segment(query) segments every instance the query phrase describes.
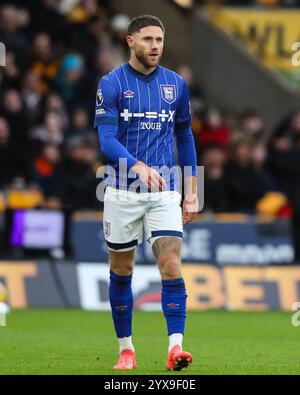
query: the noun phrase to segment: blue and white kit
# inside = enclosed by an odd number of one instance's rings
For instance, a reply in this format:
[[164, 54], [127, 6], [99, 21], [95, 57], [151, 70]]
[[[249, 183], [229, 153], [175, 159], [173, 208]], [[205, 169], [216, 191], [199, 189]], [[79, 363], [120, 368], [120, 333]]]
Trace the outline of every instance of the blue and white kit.
[[[158, 237], [167, 236], [182, 237], [182, 220], [180, 204], [180, 193], [176, 171], [166, 178], [162, 170], [158, 171], [166, 181], [167, 189], [161, 192], [148, 192], [146, 187], [141, 186], [136, 189], [130, 189], [139, 177], [130, 170], [138, 160], [153, 168], [170, 169], [176, 166], [174, 151], [175, 136], [180, 167], [190, 167], [190, 175], [196, 175], [196, 155], [191, 127], [191, 117], [188, 88], [183, 78], [174, 72], [158, 65], [151, 74], [145, 75], [135, 70], [129, 63], [120, 66], [101, 78], [96, 95], [96, 110], [94, 124], [98, 129], [101, 148], [109, 160], [105, 180], [107, 186], [104, 199], [104, 232], [108, 247], [113, 250], [122, 251], [133, 248], [142, 241], [143, 228], [147, 240], [152, 244]], [[125, 160], [127, 167], [119, 166], [120, 159]]]

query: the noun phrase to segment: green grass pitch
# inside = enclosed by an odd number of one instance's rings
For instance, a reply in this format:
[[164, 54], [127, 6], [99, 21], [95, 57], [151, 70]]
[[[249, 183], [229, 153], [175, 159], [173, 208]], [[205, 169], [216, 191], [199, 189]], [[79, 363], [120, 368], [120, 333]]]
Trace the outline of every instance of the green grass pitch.
[[[300, 327], [293, 327], [291, 323], [291, 313], [275, 312], [232, 312], [220, 311], [188, 312], [184, 348], [193, 354], [194, 362], [190, 367], [180, 372], [167, 372], [165, 368], [167, 353], [167, 338], [164, 317], [160, 312], [140, 312], [134, 311], [134, 341], [137, 357], [138, 369], [128, 372], [121, 372], [121, 374], [164, 374], [175, 375], [193, 374], [197, 375], [208, 374], [300, 374]], [[118, 349], [114, 333], [110, 312], [87, 312], [76, 309], [30, 309], [14, 311], [7, 316], [7, 327], [0, 327], [0, 374], [120, 374], [112, 369], [117, 359]]]

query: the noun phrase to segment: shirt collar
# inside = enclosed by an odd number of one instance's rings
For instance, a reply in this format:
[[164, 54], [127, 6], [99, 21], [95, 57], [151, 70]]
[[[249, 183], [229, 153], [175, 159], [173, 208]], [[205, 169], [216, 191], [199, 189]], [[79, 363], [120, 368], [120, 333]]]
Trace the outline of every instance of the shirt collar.
[[158, 72], [159, 68], [159, 64], [155, 69], [155, 70], [149, 74], [144, 74], [136, 70], [128, 63], [125, 64], [127, 65], [125, 65], [128, 71], [134, 75], [139, 79], [143, 81], [148, 83], [152, 81], [156, 76]]

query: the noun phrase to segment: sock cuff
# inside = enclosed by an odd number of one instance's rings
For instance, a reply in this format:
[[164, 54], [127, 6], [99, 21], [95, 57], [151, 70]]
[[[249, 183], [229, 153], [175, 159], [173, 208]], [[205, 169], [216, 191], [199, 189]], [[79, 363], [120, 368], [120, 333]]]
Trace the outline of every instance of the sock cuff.
[[121, 285], [126, 285], [131, 284], [132, 276], [132, 274], [127, 276], [121, 276], [117, 274], [110, 270], [110, 280], [115, 283]]
[[185, 283], [183, 278], [178, 278], [180, 279], [168, 280], [162, 280], [162, 287], [165, 288], [185, 288]]

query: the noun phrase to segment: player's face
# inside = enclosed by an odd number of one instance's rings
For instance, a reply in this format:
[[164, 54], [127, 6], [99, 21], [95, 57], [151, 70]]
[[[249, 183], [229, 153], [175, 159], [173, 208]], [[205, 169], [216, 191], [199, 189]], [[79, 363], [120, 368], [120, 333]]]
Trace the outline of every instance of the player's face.
[[140, 29], [138, 32], [133, 33], [133, 35], [128, 37], [128, 45], [133, 51], [138, 61], [146, 68], [152, 68], [156, 66], [159, 62], [161, 58], [163, 50], [164, 40], [164, 33], [160, 27], [156, 26], [151, 26]]

